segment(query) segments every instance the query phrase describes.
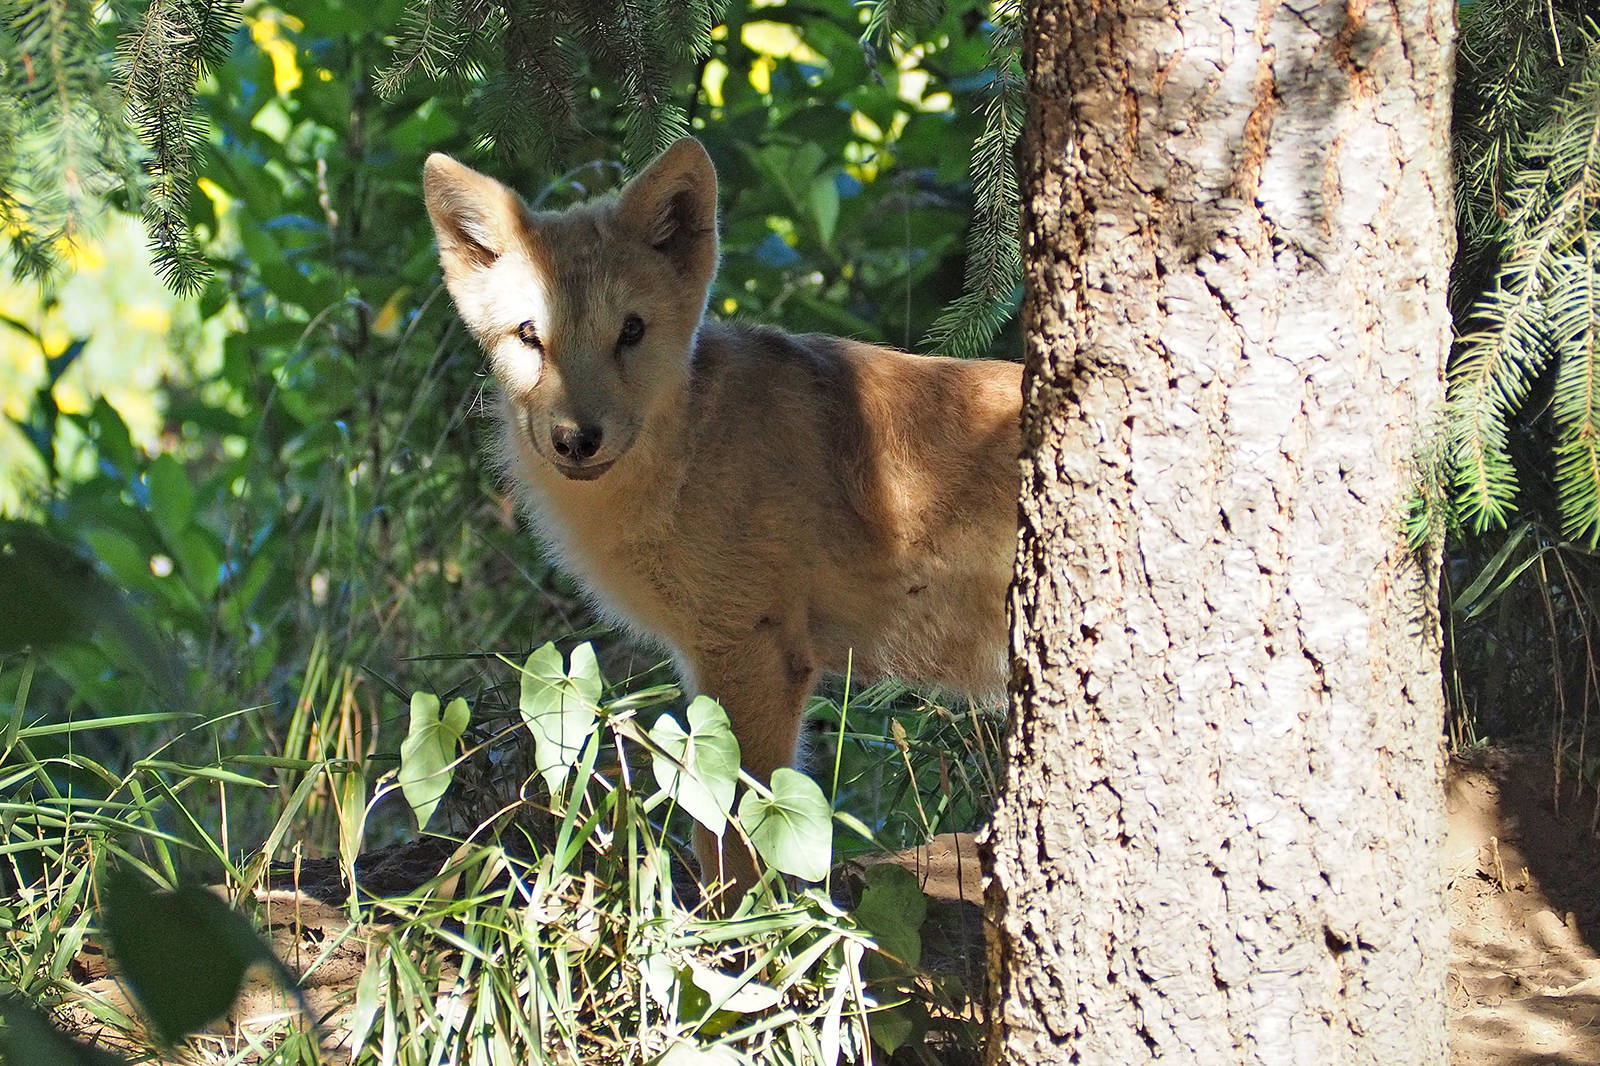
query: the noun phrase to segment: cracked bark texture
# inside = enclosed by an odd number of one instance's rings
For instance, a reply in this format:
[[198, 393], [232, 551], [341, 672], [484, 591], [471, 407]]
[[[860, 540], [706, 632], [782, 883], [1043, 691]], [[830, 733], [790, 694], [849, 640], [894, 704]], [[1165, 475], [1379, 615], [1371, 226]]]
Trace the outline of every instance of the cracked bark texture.
[[1007, 789], [989, 836], [990, 1062], [1377, 1064], [1443, 1063], [1446, 932], [1441, 879], [1442, 759], [1436, 553], [1409, 554], [1402, 530], [1417, 433], [1438, 399], [1449, 334], [1445, 286], [1452, 243], [1447, 150], [1452, 1], [1033, 0], [1023, 47], [1032, 89], [1024, 143], [1027, 284], [1022, 523], [1013, 604], [1013, 709]]

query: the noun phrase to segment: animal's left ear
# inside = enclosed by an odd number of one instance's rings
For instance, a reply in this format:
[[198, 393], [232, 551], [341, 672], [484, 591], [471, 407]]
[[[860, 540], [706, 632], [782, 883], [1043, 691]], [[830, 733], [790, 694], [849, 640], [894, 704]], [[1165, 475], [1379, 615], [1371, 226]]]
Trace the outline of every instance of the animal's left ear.
[[717, 260], [716, 208], [717, 182], [713, 164], [699, 140], [687, 136], [675, 143], [630, 182], [621, 193], [618, 216], [623, 223], [637, 232], [652, 246], [670, 258], [683, 273], [709, 284]]

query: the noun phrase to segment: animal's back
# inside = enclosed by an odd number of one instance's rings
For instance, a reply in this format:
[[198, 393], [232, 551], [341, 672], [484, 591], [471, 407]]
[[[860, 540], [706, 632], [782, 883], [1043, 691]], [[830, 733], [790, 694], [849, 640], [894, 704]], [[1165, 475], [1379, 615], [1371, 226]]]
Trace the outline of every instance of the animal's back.
[[918, 356], [821, 335], [796, 336], [765, 327], [709, 323], [702, 328], [692, 374], [687, 485], [678, 505], [678, 527], [699, 526], [707, 536], [693, 536], [718, 599], [750, 601], [743, 611], [710, 608], [700, 619], [701, 628], [740, 630], [779, 603], [802, 601], [814, 656], [826, 669], [843, 670], [850, 655], [859, 673], [935, 682], [972, 692], [996, 692], [1004, 682], [1004, 603], [1014, 549], [1021, 368], [1011, 363]]

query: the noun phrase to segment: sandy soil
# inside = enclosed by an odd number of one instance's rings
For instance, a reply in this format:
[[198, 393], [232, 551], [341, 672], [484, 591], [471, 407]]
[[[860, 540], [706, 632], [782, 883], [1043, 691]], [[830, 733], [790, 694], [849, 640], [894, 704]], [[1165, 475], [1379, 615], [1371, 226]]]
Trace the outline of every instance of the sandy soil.
[[1600, 916], [1600, 843], [1594, 835], [1596, 810], [1593, 792], [1579, 796], [1564, 781], [1558, 804], [1551, 758], [1542, 752], [1491, 750], [1453, 764], [1448, 787], [1449, 834], [1446, 855], [1451, 931], [1449, 990], [1452, 1064], [1459, 1066], [1592, 1066], [1600, 1062]]

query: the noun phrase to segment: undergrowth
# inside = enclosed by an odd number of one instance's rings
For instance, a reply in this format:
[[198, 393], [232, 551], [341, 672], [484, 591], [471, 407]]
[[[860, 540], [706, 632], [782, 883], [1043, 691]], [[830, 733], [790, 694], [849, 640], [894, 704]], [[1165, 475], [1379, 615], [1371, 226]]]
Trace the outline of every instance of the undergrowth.
[[[399, 760], [384, 765], [335, 751], [314, 760], [229, 753], [187, 764], [159, 746], [116, 773], [76, 743], [97, 731], [168, 726], [175, 738], [226, 734], [227, 720], [136, 716], [59, 725], [29, 715], [30, 659], [0, 745], [0, 862], [14, 901], [0, 908], [0, 928], [12, 950], [0, 954], [0, 989], [7, 993], [0, 1047], [8, 1063], [92, 1062], [87, 1043], [59, 1042], [71, 1031], [130, 1057], [207, 1062], [507, 1063], [833, 1063], [881, 1060], [898, 1050], [906, 1062], [972, 1052], [968, 991], [957, 981], [920, 976], [924, 900], [913, 875], [895, 865], [870, 866], [844, 887], [833, 868], [834, 840], [877, 836], [860, 818], [836, 812], [818, 784], [794, 771], [778, 771], [769, 788], [741, 774], [736, 743], [721, 708], [702, 698], [674, 717], [677, 691], [667, 684], [608, 694], [593, 649], [582, 643], [565, 663], [552, 644], [496, 669], [516, 691], [513, 718], [495, 713], [506, 685], [485, 693], [483, 721], [466, 699], [416, 692]], [[345, 915], [345, 927], [312, 943], [291, 972], [258, 936], [264, 901], [305, 874], [317, 796], [326, 797], [329, 864], [339, 872], [320, 889]], [[364, 889], [361, 857], [372, 812], [397, 801], [435, 835], [414, 884], [378, 895]], [[922, 754], [972, 719], [922, 713], [930, 734], [891, 728], [904, 778], [873, 776], [869, 787], [906, 790], [927, 829], [948, 818], [949, 767]], [[755, 848], [764, 880], [747, 894], [695, 880], [682, 842], [691, 819]], [[276, 817], [264, 837], [248, 847], [204, 828], [204, 809], [244, 790], [271, 795]], [[296, 984], [359, 944], [360, 978], [323, 1017], [308, 1016]], [[278, 1015], [216, 1027], [248, 970], [263, 967], [289, 990]], [[485, 766], [507, 751], [531, 753], [532, 765], [501, 769], [499, 807], [456, 796], [455, 784], [497, 775]], [[896, 760], [850, 753], [861, 740], [846, 731], [833, 753], [838, 792], [868, 787], [848, 767]], [[864, 702], [845, 701], [817, 717], [868, 720], [891, 712], [895, 691], [870, 689]], [[140, 1010], [83, 967], [108, 949]], [[45, 1044], [23, 1039], [41, 1020], [26, 1001], [54, 1016]], [[198, 888], [193, 870], [221, 870], [216, 891]]]

